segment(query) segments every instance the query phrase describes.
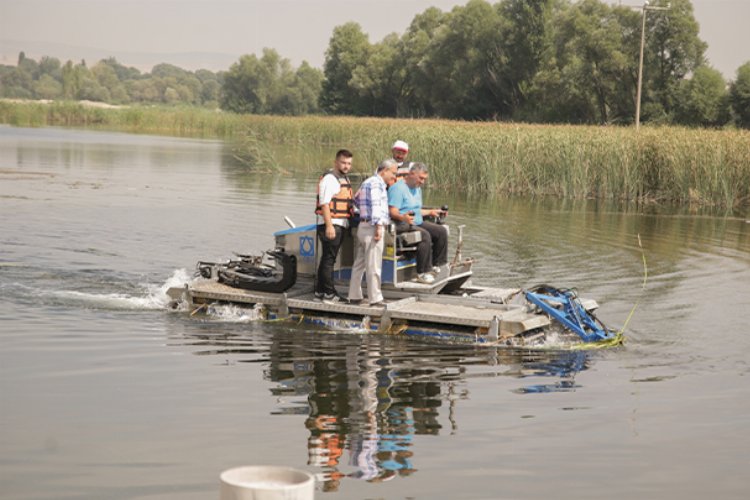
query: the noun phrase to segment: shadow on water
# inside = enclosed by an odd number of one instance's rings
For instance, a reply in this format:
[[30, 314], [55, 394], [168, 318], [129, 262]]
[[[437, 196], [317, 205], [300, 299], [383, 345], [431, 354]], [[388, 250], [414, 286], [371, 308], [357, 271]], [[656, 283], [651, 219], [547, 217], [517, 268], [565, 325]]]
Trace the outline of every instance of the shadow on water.
[[319, 469], [318, 477], [324, 491], [337, 491], [342, 480], [361, 480], [379, 482], [416, 473], [419, 468], [419, 450], [415, 437], [458, 433], [457, 405], [470, 398], [468, 380], [479, 377], [504, 377], [514, 380], [530, 379], [528, 383], [512, 391], [518, 394], [566, 391], [577, 389], [576, 374], [589, 368], [590, 353], [563, 351], [530, 351], [418, 343], [402, 338], [360, 334], [312, 334], [300, 327], [269, 328], [258, 324], [250, 324], [260, 335], [240, 333], [230, 327], [218, 330], [207, 323], [206, 328], [188, 335], [201, 348], [193, 354], [233, 358], [238, 363], [263, 363], [263, 378], [274, 383], [269, 392], [278, 401], [272, 414], [280, 416], [303, 415], [307, 431], [308, 465]]

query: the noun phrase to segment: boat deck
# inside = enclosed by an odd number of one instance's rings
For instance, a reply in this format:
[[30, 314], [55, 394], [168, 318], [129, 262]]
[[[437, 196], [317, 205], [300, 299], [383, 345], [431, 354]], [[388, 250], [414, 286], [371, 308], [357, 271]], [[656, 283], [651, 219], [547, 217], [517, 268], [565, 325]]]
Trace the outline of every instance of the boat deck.
[[[384, 289], [385, 304], [374, 308], [365, 302], [361, 304], [338, 303], [332, 304], [314, 301], [312, 281], [300, 280], [284, 294], [252, 291], [234, 288], [213, 280], [199, 279], [184, 289], [174, 288], [167, 293], [175, 300], [185, 299], [194, 304], [222, 302], [251, 305], [262, 303], [282, 317], [292, 314], [331, 316], [341, 316], [357, 318], [369, 317], [371, 321], [384, 325], [399, 323], [430, 325], [450, 329], [450, 327], [473, 328], [481, 332], [490, 329], [493, 321], [499, 322], [498, 332], [500, 336], [514, 335], [530, 330], [550, 325], [550, 320], [547, 316], [527, 312], [524, 307], [507, 303], [509, 299], [518, 293], [519, 289], [475, 288], [470, 296], [425, 294]], [[343, 284], [338, 291], [344, 295], [347, 289]]]

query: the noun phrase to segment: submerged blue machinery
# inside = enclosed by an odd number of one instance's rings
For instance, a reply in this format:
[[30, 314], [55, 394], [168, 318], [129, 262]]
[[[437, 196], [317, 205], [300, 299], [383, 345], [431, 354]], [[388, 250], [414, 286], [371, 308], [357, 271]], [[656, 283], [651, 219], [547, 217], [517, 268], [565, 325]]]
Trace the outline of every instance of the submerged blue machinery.
[[527, 300], [535, 305], [566, 328], [575, 333], [585, 342], [594, 342], [616, 339], [617, 333], [608, 329], [596, 318], [593, 313], [586, 310], [579, 299], [575, 291], [570, 289], [564, 290], [545, 285], [541, 285], [524, 292]]

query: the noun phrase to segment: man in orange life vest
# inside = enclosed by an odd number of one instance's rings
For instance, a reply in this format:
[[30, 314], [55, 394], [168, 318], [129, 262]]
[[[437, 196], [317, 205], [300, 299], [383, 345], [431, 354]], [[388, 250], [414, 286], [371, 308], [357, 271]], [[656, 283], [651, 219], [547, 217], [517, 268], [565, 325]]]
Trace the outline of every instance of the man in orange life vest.
[[347, 176], [352, 166], [352, 153], [344, 148], [336, 153], [334, 168], [323, 175], [319, 182], [316, 206], [317, 222], [317, 235], [321, 244], [321, 252], [319, 266], [317, 272], [315, 292], [315, 299], [328, 303], [335, 303], [345, 301], [334, 288], [333, 273], [335, 262], [346, 231], [349, 227], [353, 211], [353, 194], [351, 184]]

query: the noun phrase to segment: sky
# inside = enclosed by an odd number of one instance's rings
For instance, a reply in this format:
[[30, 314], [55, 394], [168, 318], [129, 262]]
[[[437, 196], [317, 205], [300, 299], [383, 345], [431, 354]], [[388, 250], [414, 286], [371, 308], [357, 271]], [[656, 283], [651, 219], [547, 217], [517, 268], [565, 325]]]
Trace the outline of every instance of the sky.
[[[467, 0], [0, 0], [0, 64], [15, 64], [20, 50], [35, 59], [45, 55], [56, 57], [62, 61], [86, 59], [90, 65], [111, 55], [123, 64], [148, 72], [156, 63], [167, 62], [189, 70], [204, 68], [214, 71], [225, 70], [243, 54], [260, 54], [264, 47], [273, 48], [296, 67], [304, 60], [322, 69], [325, 52], [334, 27], [349, 21], [358, 22], [373, 44], [392, 32], [402, 34], [415, 16], [433, 5], [447, 12], [457, 5], [464, 5]], [[737, 68], [750, 60], [750, 0], [692, 0], [695, 16], [700, 25], [700, 38], [708, 43], [707, 57], [711, 65], [722, 72], [727, 79], [734, 78]], [[610, 0], [611, 3], [640, 6], [642, 0]]]

